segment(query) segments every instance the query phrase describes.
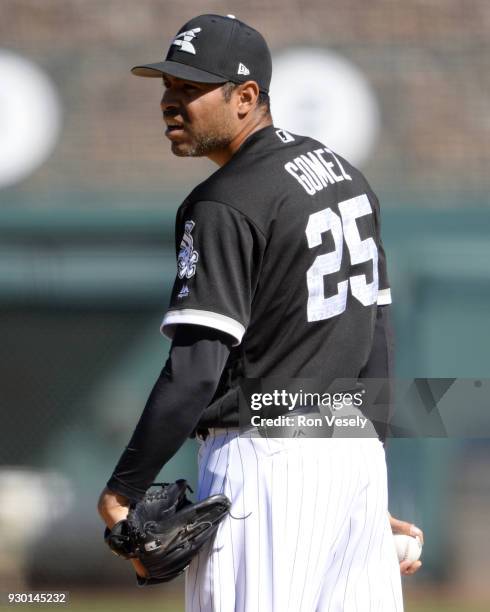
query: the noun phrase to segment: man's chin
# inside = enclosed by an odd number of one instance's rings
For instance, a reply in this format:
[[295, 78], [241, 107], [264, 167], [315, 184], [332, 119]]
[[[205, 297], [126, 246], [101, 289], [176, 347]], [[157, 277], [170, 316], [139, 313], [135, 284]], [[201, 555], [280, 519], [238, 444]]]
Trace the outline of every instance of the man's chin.
[[202, 156], [196, 148], [189, 145], [184, 145], [186, 144], [180, 143], [172, 142], [171, 146], [171, 150], [173, 154], [179, 157], [198, 157]]

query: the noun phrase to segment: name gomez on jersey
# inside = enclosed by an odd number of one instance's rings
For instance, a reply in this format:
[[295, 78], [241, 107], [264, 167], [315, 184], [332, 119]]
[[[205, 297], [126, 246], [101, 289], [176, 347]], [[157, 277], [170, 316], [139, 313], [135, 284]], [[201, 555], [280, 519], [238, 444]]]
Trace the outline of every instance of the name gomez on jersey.
[[234, 344], [215, 396], [202, 417], [200, 426], [238, 426], [238, 389], [243, 380], [262, 378], [320, 378], [326, 382], [341, 378], [357, 378], [370, 353], [377, 306], [391, 303], [384, 251], [381, 243], [378, 200], [363, 175], [345, 160], [318, 141], [269, 126], [251, 134], [229, 162], [194, 189], [179, 208], [176, 220], [176, 250], [178, 269], [168, 310], [162, 322], [162, 332], [170, 338], [177, 324], [193, 324], [211, 327], [230, 335]]

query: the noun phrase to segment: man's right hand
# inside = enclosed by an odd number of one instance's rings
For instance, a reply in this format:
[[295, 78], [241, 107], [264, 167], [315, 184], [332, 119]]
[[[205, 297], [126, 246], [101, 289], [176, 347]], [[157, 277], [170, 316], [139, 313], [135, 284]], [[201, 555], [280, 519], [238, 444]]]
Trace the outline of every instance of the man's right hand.
[[[413, 524], [394, 518], [389, 513], [389, 518], [392, 531], [394, 535], [397, 534], [409, 535], [414, 537], [418, 536], [423, 546], [424, 540], [423, 531]], [[400, 562], [400, 571], [402, 575], [412, 575], [417, 572], [422, 565], [422, 561], [418, 560], [413, 562], [409, 561], [404, 561]]]

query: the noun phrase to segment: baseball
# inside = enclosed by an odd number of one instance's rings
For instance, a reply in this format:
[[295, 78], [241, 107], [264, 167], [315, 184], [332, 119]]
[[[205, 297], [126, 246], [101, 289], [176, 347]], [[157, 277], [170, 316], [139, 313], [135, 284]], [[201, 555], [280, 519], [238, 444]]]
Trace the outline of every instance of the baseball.
[[422, 550], [422, 545], [420, 540], [417, 536], [413, 537], [413, 536], [397, 534], [393, 536], [399, 562], [406, 561], [415, 562], [420, 558]]

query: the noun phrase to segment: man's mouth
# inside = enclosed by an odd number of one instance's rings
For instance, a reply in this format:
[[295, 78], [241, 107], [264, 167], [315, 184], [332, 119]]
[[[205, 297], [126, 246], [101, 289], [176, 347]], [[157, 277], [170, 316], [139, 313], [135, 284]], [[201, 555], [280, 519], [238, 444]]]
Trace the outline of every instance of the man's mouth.
[[180, 133], [184, 131], [184, 127], [182, 124], [170, 123], [172, 124], [167, 123], [166, 135], [175, 134]]

